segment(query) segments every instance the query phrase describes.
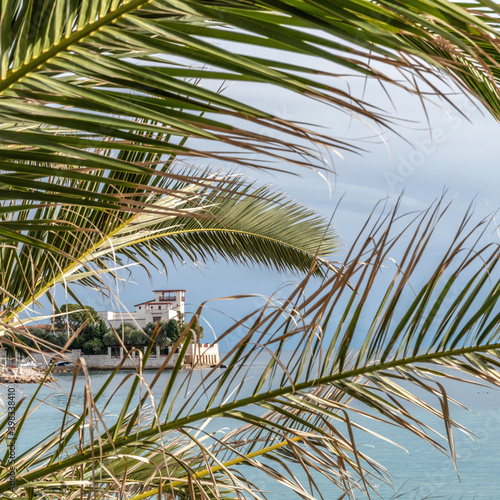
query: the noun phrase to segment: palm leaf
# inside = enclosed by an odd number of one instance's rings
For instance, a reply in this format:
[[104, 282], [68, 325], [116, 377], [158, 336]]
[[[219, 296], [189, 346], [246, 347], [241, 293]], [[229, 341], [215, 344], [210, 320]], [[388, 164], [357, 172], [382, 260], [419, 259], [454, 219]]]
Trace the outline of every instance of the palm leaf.
[[[17, 202], [4, 204], [4, 213], [15, 213], [37, 203], [59, 203], [71, 196], [75, 203], [93, 203], [101, 209], [142, 208], [143, 197], [124, 199], [104, 187], [125, 181], [132, 188], [136, 176], [168, 175], [168, 162], [176, 155], [220, 159], [255, 166], [256, 162], [234, 155], [236, 150], [289, 160], [307, 166], [318, 164], [316, 151], [306, 144], [308, 140], [339, 149], [357, 149], [340, 138], [331, 139], [195, 84], [200, 77], [210, 80], [233, 79], [270, 84], [326, 102], [340, 110], [390, 127], [390, 119], [378, 108], [338, 88], [336, 74], [318, 65], [283, 63], [283, 50], [334, 63], [347, 71], [401, 86], [400, 82], [383, 72], [383, 65], [393, 66], [407, 76], [407, 90], [418, 93], [420, 88], [409, 81], [415, 76], [435, 90], [429, 75], [433, 68], [444, 70], [471, 93], [478, 96], [495, 114], [498, 109], [496, 64], [498, 49], [493, 19], [499, 8], [489, 2], [479, 2], [474, 10], [438, 0], [427, 4], [395, 2], [323, 2], [267, 1], [257, 5], [247, 2], [181, 2], [135, 0], [123, 1], [72, 0], [68, 2], [22, 2], [6, 1], [0, 27], [1, 52], [0, 111], [2, 117], [0, 158], [6, 189], [2, 195]], [[66, 187], [64, 182], [45, 183], [44, 179], [83, 178], [90, 173], [100, 175], [100, 188]], [[248, 50], [226, 50], [218, 41], [272, 50], [268, 59], [247, 54]], [[208, 142], [224, 142], [233, 152], [210, 152]], [[331, 77], [329, 83], [321, 83], [309, 76], [319, 72]], [[189, 137], [201, 139], [186, 146], [185, 139]], [[192, 64], [209, 65], [210, 69], [192, 68]]]
[[[337, 83], [340, 72], [374, 79], [423, 96], [429, 89], [447, 99], [434, 80], [448, 76], [498, 117], [498, 6], [488, 0], [465, 5], [443, 1], [318, 2], [287, 0], [197, 2], [158, 0], [108, 0], [4, 1], [0, 23], [0, 197], [1, 289], [9, 320], [60, 282], [98, 283], [101, 271], [113, 271], [124, 257], [149, 262], [165, 248], [171, 256], [198, 259], [208, 253], [234, 260], [250, 259], [282, 267], [310, 268], [319, 243], [329, 252], [334, 238], [324, 223], [302, 209], [303, 220], [297, 223], [298, 207], [276, 194], [226, 179], [208, 179], [205, 173], [179, 172], [172, 164], [177, 157], [211, 159], [264, 168], [261, 158], [291, 162], [305, 167], [325, 168], [315, 146], [358, 151], [353, 144], [289, 122], [215, 91], [222, 79], [273, 85], [312, 98], [381, 127], [393, 127], [391, 119], [379, 107], [344, 91]], [[405, 429], [454, 457], [453, 428], [460, 427], [449, 414], [452, 402], [436, 379], [450, 377], [450, 370], [498, 385], [497, 246], [478, 247], [474, 254], [465, 251], [477, 233], [463, 228], [427, 281], [417, 280], [417, 294], [408, 298], [409, 280], [426, 275], [420, 261], [441, 213], [436, 208], [400, 231], [395, 213], [376, 223], [310, 296], [306, 293], [309, 276], [285, 301], [266, 306], [236, 323], [226, 334], [246, 325], [248, 332], [227, 358], [229, 368], [220, 376], [216, 370], [177, 407], [179, 360], [157, 404], [148, 412], [146, 395], [137, 409], [127, 414], [136, 391], [146, 390], [140, 370], [117, 422], [106, 422], [99, 408], [105, 388], [92, 395], [89, 383], [85, 389], [85, 406], [53, 436], [17, 457], [18, 491], [9, 492], [7, 456], [0, 474], [2, 495], [33, 497], [41, 492], [67, 498], [125, 493], [136, 500], [161, 494], [169, 498], [222, 498], [257, 495], [239, 466], [252, 467], [287, 485], [304, 499], [319, 493], [312, 470], [323, 474], [348, 495], [370, 490], [373, 475], [385, 471], [357, 448], [350, 414], [367, 414]], [[218, 417], [238, 420], [244, 426], [220, 440], [203, 439], [205, 421]], [[275, 353], [253, 382], [238, 385], [247, 363], [262, 352]], [[383, 294], [376, 293], [385, 266], [406, 234], [410, 234]], [[418, 420], [410, 410], [413, 406], [442, 418], [441, 433]], [[410, 383], [438, 398], [434, 406], [406, 390]], [[309, 488], [292, 475], [287, 463], [296, 463], [306, 471]], [[195, 318], [176, 345], [185, 349], [193, 336]], [[314, 237], [310, 246], [299, 229], [312, 222]], [[289, 53], [312, 58], [306, 64], [285, 62]], [[289, 361], [282, 354], [290, 343], [300, 346]], [[12, 344], [17, 344], [13, 324], [3, 324]], [[213, 82], [213, 89], [197, 85], [199, 77]], [[30, 414], [27, 409], [19, 421], [18, 434]], [[273, 460], [285, 468], [280, 473], [265, 460]], [[466, 280], [454, 295], [459, 276]], [[379, 299], [373, 312], [368, 298]], [[271, 209], [275, 215], [262, 223]], [[121, 253], [111, 260], [114, 247]], [[200, 407], [206, 393], [211, 399]]]
[[[205, 187], [204, 174], [176, 170], [172, 164], [177, 157], [225, 160], [241, 165], [264, 166], [258, 158], [286, 160], [306, 167], [325, 168], [316, 150], [316, 144], [339, 149], [356, 149], [341, 139], [332, 139], [201, 86], [198, 78], [220, 82], [223, 78], [278, 86], [310, 97], [379, 125], [392, 126], [389, 118], [378, 108], [339, 89], [336, 83], [339, 75], [323, 67], [324, 60], [342, 66], [342, 70], [401, 86], [400, 82], [381, 71], [385, 64], [432, 86], [433, 67], [450, 75], [496, 110], [496, 69], [495, 5], [480, 2], [481, 12], [438, 0], [429, 4], [389, 2], [323, 3], [271, 1], [257, 4], [226, 1], [220, 2], [116, 1], [72, 0], [68, 2], [5, 1], [0, 26], [0, 114], [3, 120], [0, 129], [0, 237], [2, 266], [10, 270], [17, 266], [14, 279], [2, 274], [3, 305], [18, 312], [68, 275], [68, 270], [78, 269], [105, 238], [112, 239], [123, 226], [145, 211], [166, 217], [206, 218], [198, 209], [188, 214], [177, 206], [157, 204], [159, 196], [187, 196], [182, 191], [188, 183]], [[176, 255], [224, 254], [228, 259], [255, 259], [246, 250], [244, 239], [251, 239], [254, 248], [262, 243], [240, 227], [244, 233], [232, 232], [230, 246], [227, 233], [214, 232], [172, 234], [157, 243], [126, 250], [149, 260], [148, 253], [163, 246]], [[303, 247], [288, 240], [287, 252], [275, 240], [282, 227], [275, 226], [265, 245], [271, 254], [259, 260], [285, 268], [293, 267], [291, 246]], [[284, 62], [283, 51], [314, 57], [318, 64], [292, 64]], [[254, 55], [253, 47], [267, 49], [266, 57]], [[199, 223], [182, 221], [183, 227], [194, 228]], [[419, 88], [407, 82], [406, 89], [418, 93]], [[317, 81], [318, 72], [328, 78], [328, 83]], [[24, 275], [26, 261], [34, 272]], [[223, 44], [241, 44], [229, 51]], [[315, 253], [310, 244], [305, 253]]]
[[[123, 247], [130, 248], [127, 255], [143, 249], [142, 255], [163, 250], [171, 258], [183, 259], [188, 258], [193, 261], [215, 259], [219, 255], [239, 263], [264, 263], [282, 270], [298, 269], [306, 272], [313, 264], [314, 258], [330, 255], [339, 244], [325, 222], [312, 211], [289, 199], [281, 193], [274, 192], [268, 187], [258, 188], [237, 179], [233, 181], [223, 181], [207, 190], [198, 189], [195, 197], [187, 202], [183, 208], [186, 212], [201, 211], [205, 218], [179, 217], [169, 218], [164, 222], [149, 216], [138, 216], [108, 241], [102, 252], [116, 251]], [[148, 243], [147, 253], [141, 246], [144, 242]], [[101, 249], [96, 252], [101, 256]]]
[[[70, 452], [72, 437], [91, 414], [99, 415], [103, 388], [89, 400], [89, 406], [60, 436], [57, 453], [51, 439], [36, 453], [21, 455], [18, 461], [18, 492], [30, 486], [61, 495], [61, 484], [80, 493], [95, 488], [110, 494], [123, 486], [134, 500], [155, 497], [159, 490], [173, 498], [199, 498], [236, 497], [251, 487], [240, 467], [253, 467], [288, 486], [302, 498], [316, 498], [318, 474], [331, 481], [348, 496], [354, 498], [358, 489], [369, 493], [376, 479], [387, 478], [385, 469], [357, 447], [355, 435], [360, 432], [374, 433], [358, 419], [364, 416], [407, 430], [454, 458], [453, 428], [465, 429], [453, 418], [454, 401], [448, 396], [440, 380], [473, 378], [499, 386], [500, 342], [498, 327], [498, 245], [477, 246], [486, 221], [470, 228], [467, 215], [458, 234], [432, 271], [423, 258], [443, 213], [439, 205], [407, 221], [392, 212], [375, 219], [337, 270], [311, 293], [307, 294], [308, 277], [285, 301], [269, 302], [233, 326], [222, 337], [232, 334], [236, 326], [247, 326], [248, 332], [223, 361], [229, 366], [222, 374], [215, 368], [205, 375], [200, 386], [184, 384], [175, 390], [175, 379], [180, 372], [175, 371], [153, 404], [148, 395], [161, 380], [158, 374], [140, 398], [143, 404], [119, 421], [109, 424], [97, 441], [87, 434], [80, 439], [80, 453]], [[219, 439], [205, 429], [207, 420], [230, 418], [242, 426]], [[292, 463], [306, 470], [311, 488], [301, 484], [288, 467]], [[443, 420], [442, 429], [431, 426], [412, 410], [422, 410]], [[266, 367], [253, 368], [255, 361], [265, 353], [274, 353]], [[194, 319], [176, 345], [191, 338]], [[132, 384], [130, 398], [145, 382], [138, 373], [138, 384]], [[104, 425], [101, 417], [93, 419], [94, 434]], [[390, 258], [397, 258], [393, 276], [386, 268]], [[369, 293], [386, 281], [386, 293]], [[417, 387], [428, 396], [416, 397], [413, 388]], [[78, 480], [90, 483], [71, 485], [77, 471]], [[285, 467], [280, 472], [271, 465], [272, 461]], [[288, 347], [294, 347], [291, 356], [284, 356]], [[455, 293], [450, 284], [462, 283]], [[7, 482], [0, 492], [8, 492]]]
[[[9, 246], [3, 247], [3, 279], [5, 318], [17, 317], [33, 300], [37, 300], [59, 283], [69, 288], [80, 281], [83, 285], [103, 286], [102, 273], [111, 273], [123, 266], [124, 261], [140, 264], [147, 269], [151, 266], [166, 265], [165, 258], [183, 262], [188, 259], [194, 262], [221, 257], [241, 263], [258, 264], [283, 270], [309, 270], [317, 259], [329, 257], [340, 243], [325, 221], [311, 210], [266, 187], [257, 188], [232, 174], [220, 175], [204, 171], [196, 185], [180, 181], [164, 182], [164, 190], [173, 194], [166, 196], [156, 194], [156, 200], [149, 201], [149, 210], [123, 220], [113, 215], [105, 215], [91, 208], [63, 207], [57, 210], [53, 207], [40, 209], [40, 218], [30, 219], [31, 225], [25, 233], [27, 240], [20, 248]], [[178, 173], [180, 178], [194, 177], [190, 174]], [[29, 276], [24, 272], [28, 267], [32, 267]]]

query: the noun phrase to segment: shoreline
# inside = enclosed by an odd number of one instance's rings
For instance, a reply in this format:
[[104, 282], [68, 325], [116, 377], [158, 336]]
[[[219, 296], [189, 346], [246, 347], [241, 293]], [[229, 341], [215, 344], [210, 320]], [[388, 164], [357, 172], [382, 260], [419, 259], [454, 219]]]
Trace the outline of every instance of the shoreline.
[[[52, 375], [60, 374], [73, 373], [75, 367], [67, 368], [69, 367], [60, 368], [54, 367], [49, 375], [46, 376], [46, 371], [41, 368], [25, 367], [20, 367], [11, 369], [3, 367], [3, 373], [0, 372], [0, 384], [7, 384], [14, 383], [18, 384], [41, 383], [45, 376], [45, 382], [55, 382], [58, 380]], [[112, 367], [108, 366], [96, 367], [91, 367], [87, 366], [87, 370], [90, 372], [102, 371], [111, 372], [115, 370], [116, 366]], [[121, 367], [118, 371], [132, 372], [138, 370], [133, 367]], [[142, 371], [158, 371], [158, 367], [147, 367]], [[191, 369], [191, 365], [183, 364], [180, 370]], [[165, 367], [163, 371], [172, 371], [173, 367]], [[195, 368], [208, 368], [208, 366], [199, 365]]]
[[56, 380], [50, 373], [48, 376], [45, 370], [30, 367], [6, 368], [4, 367], [0, 376], [0, 383], [15, 383], [19, 384], [34, 383], [41, 383], [45, 378], [45, 382], [55, 382]]

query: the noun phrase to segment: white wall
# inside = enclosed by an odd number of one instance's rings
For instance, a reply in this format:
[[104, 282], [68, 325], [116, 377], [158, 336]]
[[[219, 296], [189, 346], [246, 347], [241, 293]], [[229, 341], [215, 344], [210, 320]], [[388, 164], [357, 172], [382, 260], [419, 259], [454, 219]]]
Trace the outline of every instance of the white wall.
[[187, 349], [186, 354], [186, 361], [189, 365], [193, 365], [209, 366], [216, 365], [220, 363], [220, 357], [219, 348], [218, 344], [190, 344]]
[[[112, 369], [116, 368], [125, 354], [122, 347], [120, 350], [108, 348], [107, 354], [99, 355], [83, 355], [80, 350], [73, 350], [67, 353], [62, 360], [69, 360], [76, 362], [79, 357], [83, 358], [89, 368], [98, 369]], [[184, 363], [188, 366], [210, 366], [220, 364], [220, 356], [218, 344], [190, 344], [187, 349]], [[159, 368], [166, 359], [166, 355], [159, 355], [159, 348], [158, 346], [148, 359], [146, 369], [150, 369]], [[39, 366], [46, 367], [50, 364], [50, 359], [54, 357], [54, 353], [36, 353], [32, 356]], [[128, 358], [124, 361], [123, 368], [133, 368], [138, 365], [140, 360], [138, 351], [135, 351], [130, 354], [130, 359]], [[171, 369], [177, 362], [178, 358], [178, 354], [174, 353], [166, 367]], [[145, 347], [137, 348], [144, 351]]]
[[[164, 321], [177, 318], [179, 313], [184, 316], [184, 290], [176, 290], [166, 294], [157, 291], [154, 298], [155, 304], [145, 303], [141, 304], [136, 307], [135, 311], [127, 312], [101, 311], [97, 314], [105, 321], [107, 325], [117, 329], [120, 325], [126, 322], [132, 323], [143, 329], [149, 322], [155, 322], [153, 318], [159, 318]], [[173, 300], [168, 302], [164, 300], [159, 300], [163, 298], [172, 298]]]
[[[88, 367], [94, 369], [113, 369], [117, 367], [122, 359], [119, 353], [115, 355], [111, 355], [111, 348], [108, 348], [108, 353], [100, 355], [89, 355], [81, 354], [81, 350], [73, 350], [65, 355], [62, 360], [69, 360], [76, 362], [79, 358], [83, 358]], [[167, 356], [159, 354], [159, 348], [149, 356], [146, 369], [152, 369], [161, 367]], [[123, 364], [123, 368], [131, 368], [138, 367], [140, 360], [140, 356], [138, 352], [134, 350], [125, 360]], [[38, 364], [43, 367], [47, 367], [50, 363], [50, 359], [54, 357], [54, 353], [36, 353], [32, 356]], [[178, 355], [174, 353], [165, 368], [172, 368], [177, 363]], [[137, 348], [143, 350], [145, 348]], [[124, 354], [122, 349], [122, 356]]]

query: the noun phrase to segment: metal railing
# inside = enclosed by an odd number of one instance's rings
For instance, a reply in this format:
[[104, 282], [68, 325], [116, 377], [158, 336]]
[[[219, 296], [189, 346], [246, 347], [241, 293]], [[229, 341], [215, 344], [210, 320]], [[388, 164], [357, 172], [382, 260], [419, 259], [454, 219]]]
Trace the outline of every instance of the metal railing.
[[175, 296], [160, 296], [158, 300], [162, 302], [172, 302], [176, 300]]

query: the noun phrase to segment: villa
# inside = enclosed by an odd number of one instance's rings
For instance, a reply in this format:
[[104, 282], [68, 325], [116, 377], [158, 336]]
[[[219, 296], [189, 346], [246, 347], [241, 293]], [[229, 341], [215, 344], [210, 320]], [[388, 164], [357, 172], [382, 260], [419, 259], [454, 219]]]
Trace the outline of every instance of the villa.
[[[99, 316], [110, 326], [116, 329], [123, 323], [130, 322], [141, 328], [145, 327], [150, 322], [168, 321], [180, 317], [184, 318], [185, 290], [153, 290], [155, 298], [135, 305], [135, 312], [124, 312], [104, 311], [98, 312]], [[107, 352], [99, 354], [85, 354], [79, 349], [66, 350], [61, 360], [69, 365], [76, 362], [80, 358], [84, 358], [88, 369], [95, 370], [113, 370], [119, 365], [124, 369], [136, 369], [141, 360], [138, 351], [146, 351], [146, 346], [134, 347], [125, 347], [121, 345], [107, 346]], [[197, 366], [199, 367], [216, 366], [220, 364], [219, 344], [199, 343], [195, 342], [188, 345], [181, 366], [185, 368]], [[157, 369], [161, 367], [172, 369], [178, 361], [178, 352], [172, 352], [166, 365], [167, 354], [160, 352], [161, 346], [155, 345], [144, 367], [146, 369]], [[39, 351], [30, 354], [32, 366], [44, 370], [51, 364], [54, 357], [54, 351]], [[8, 359], [5, 351], [0, 349], [0, 379], [2, 365], [5, 369], [12, 365], [21, 370], [16, 376], [20, 375], [21, 371], [29, 367], [20, 363], [19, 359]], [[30, 375], [23, 383], [39, 380]], [[48, 325], [34, 325], [45, 329]]]
[[142, 328], [151, 322], [156, 323], [160, 321], [168, 321], [171, 319], [175, 319], [180, 316], [184, 317], [185, 290], [152, 290], [155, 295], [154, 299], [134, 305], [136, 312], [126, 312], [104, 311], [98, 312], [99, 315], [106, 323], [109, 327], [117, 328], [125, 322], [130, 322]]

